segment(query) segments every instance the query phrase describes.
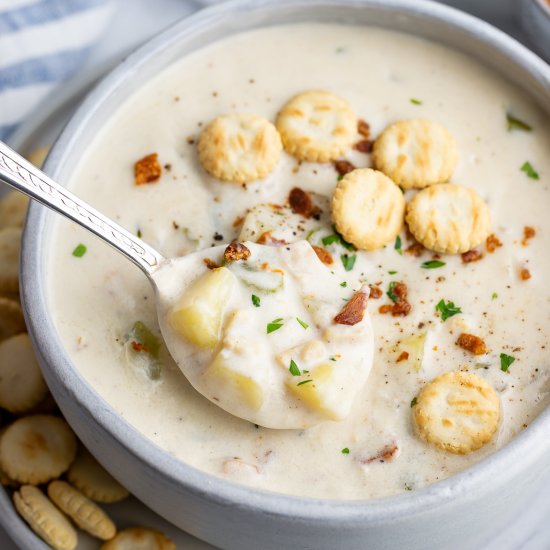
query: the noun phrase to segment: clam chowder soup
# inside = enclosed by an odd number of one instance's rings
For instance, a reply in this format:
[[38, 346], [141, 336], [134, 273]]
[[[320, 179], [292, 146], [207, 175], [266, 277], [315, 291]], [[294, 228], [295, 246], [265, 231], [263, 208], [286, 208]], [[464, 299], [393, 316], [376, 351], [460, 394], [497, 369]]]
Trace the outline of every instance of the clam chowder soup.
[[519, 90], [496, 73], [460, 53], [422, 39], [382, 29], [345, 25], [298, 24], [267, 28], [230, 37], [183, 58], [137, 91], [113, 116], [91, 144], [68, 185], [70, 189], [170, 258], [201, 250], [183, 269], [162, 268], [158, 273], [159, 296], [143, 274], [124, 258], [73, 224], [57, 218], [49, 247], [49, 300], [59, 335], [80, 374], [122, 417], [162, 449], [196, 468], [239, 483], [288, 494], [336, 499], [374, 498], [417, 489], [461, 471], [506, 444], [532, 421], [548, 402], [549, 389], [550, 277], [550, 190], [550, 125], [547, 117]]

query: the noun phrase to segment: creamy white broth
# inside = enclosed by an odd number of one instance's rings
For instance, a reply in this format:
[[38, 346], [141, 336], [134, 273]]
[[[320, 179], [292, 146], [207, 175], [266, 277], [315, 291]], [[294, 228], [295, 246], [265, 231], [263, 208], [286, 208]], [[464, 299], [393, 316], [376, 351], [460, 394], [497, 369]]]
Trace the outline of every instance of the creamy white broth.
[[[550, 294], [545, 281], [550, 271], [548, 255], [550, 228], [548, 179], [550, 172], [550, 127], [547, 119], [517, 88], [469, 58], [427, 41], [380, 29], [334, 25], [302, 24], [258, 30], [227, 39], [183, 59], [145, 86], [117, 112], [89, 148], [70, 184], [72, 190], [170, 257], [217, 244], [215, 233], [226, 243], [240, 234], [232, 222], [258, 203], [284, 203], [292, 186], [330, 197], [338, 177], [331, 164], [299, 164], [286, 153], [266, 180], [243, 187], [210, 179], [198, 164], [195, 142], [202, 126], [219, 114], [231, 111], [251, 112], [272, 120], [285, 102], [296, 93], [308, 89], [327, 89], [348, 100], [359, 117], [369, 122], [373, 137], [394, 120], [421, 116], [443, 123], [457, 139], [460, 159], [452, 181], [474, 188], [487, 200], [493, 219], [493, 230], [504, 245], [475, 264], [462, 264], [460, 256], [443, 256], [446, 266], [430, 271], [419, 267], [433, 256], [399, 255], [391, 245], [377, 252], [359, 253], [354, 269], [347, 273], [338, 260], [343, 248], [331, 244], [335, 273], [352, 286], [364, 280], [386, 290], [390, 281], [405, 281], [413, 311], [404, 318], [378, 314], [378, 306], [390, 302], [386, 296], [368, 303], [375, 337], [375, 356], [371, 374], [345, 422], [326, 422], [306, 430], [269, 430], [231, 416], [198, 394], [162, 349], [163, 370], [159, 380], [150, 381], [141, 368], [128, 362], [125, 338], [137, 319], [158, 331], [153, 291], [144, 276], [130, 263], [71, 223], [56, 220], [49, 263], [50, 303], [58, 330], [76, 367], [100, 395], [140, 432], [181, 460], [216, 475], [254, 486], [291, 494], [342, 499], [372, 498], [418, 488], [464, 469], [506, 443], [536, 416], [548, 401], [548, 338], [550, 331]], [[498, 390], [502, 404], [502, 425], [490, 444], [468, 456], [450, 455], [425, 444], [412, 433], [410, 403], [420, 388], [437, 374], [465, 367], [485, 378]], [[158, 184], [134, 186], [133, 162], [155, 151], [162, 165], [169, 165]], [[396, 363], [400, 339], [427, 333], [422, 367], [418, 372], [406, 361]], [[480, 360], [453, 343], [462, 331], [482, 336], [491, 352]], [[453, 301], [464, 312], [443, 323], [433, 308], [442, 299]], [[507, 111], [533, 125], [533, 132], [506, 131]], [[351, 150], [347, 156], [356, 166], [370, 166], [370, 156]], [[539, 180], [529, 179], [519, 168], [528, 160], [541, 176]], [[507, 374], [500, 369], [500, 352], [516, 357]], [[537, 235], [522, 247], [523, 227], [534, 226]], [[89, 248], [81, 259], [70, 254], [80, 241]], [[520, 282], [518, 274], [521, 267], [529, 268], [532, 279]], [[391, 460], [370, 459], [396, 446]], [[321, 218], [322, 236], [332, 232], [325, 218]], [[403, 249], [410, 244], [402, 231]]]

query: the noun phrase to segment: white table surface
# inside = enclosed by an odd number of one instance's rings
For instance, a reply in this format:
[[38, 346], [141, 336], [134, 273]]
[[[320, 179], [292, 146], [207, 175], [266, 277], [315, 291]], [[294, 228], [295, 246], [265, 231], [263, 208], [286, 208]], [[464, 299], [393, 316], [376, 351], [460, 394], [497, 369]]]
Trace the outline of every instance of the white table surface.
[[[101, 40], [94, 49], [88, 59], [74, 79], [79, 80], [90, 74], [109, 68], [144, 41], [181, 18], [199, 9], [202, 5], [215, 3], [216, 0], [193, 1], [189, 0], [112, 0], [115, 5], [115, 11], [112, 19]], [[543, 529], [544, 518], [550, 518], [550, 483], [547, 492], [542, 492], [539, 498], [531, 504], [533, 512], [528, 518], [524, 518], [519, 526], [497, 534], [490, 545], [490, 549], [550, 550], [550, 528]], [[521, 40], [516, 12], [518, 0], [439, 0], [443, 3], [458, 7], [490, 22]], [[0, 526], [0, 550], [17, 550], [17, 548]]]

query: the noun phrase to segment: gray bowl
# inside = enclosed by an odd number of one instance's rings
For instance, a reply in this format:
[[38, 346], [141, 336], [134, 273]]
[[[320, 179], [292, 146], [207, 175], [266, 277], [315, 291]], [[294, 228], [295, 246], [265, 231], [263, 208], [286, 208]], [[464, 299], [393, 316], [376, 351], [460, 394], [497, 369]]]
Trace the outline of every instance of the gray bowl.
[[[53, 215], [34, 204], [30, 210], [23, 243], [22, 262], [23, 297], [28, 325], [49, 386], [73, 429], [104, 466], [152, 509], [176, 525], [217, 546], [242, 550], [293, 548], [301, 549], [372, 548], [386, 549], [455, 548], [477, 548], [530, 502], [550, 464], [550, 409], [546, 411], [506, 447], [462, 473], [415, 492], [369, 501], [332, 501], [292, 497], [249, 488], [210, 475], [182, 463], [152, 443], [118, 415], [83, 379], [63, 348], [50, 316], [46, 278]], [[65, 129], [48, 158], [45, 170], [61, 183], [68, 182], [87, 145], [114, 112], [136, 89], [178, 58], [220, 38], [252, 28], [290, 22], [314, 21], [377, 25], [422, 36], [467, 53], [517, 83], [544, 108], [550, 111], [550, 68], [520, 44], [489, 25], [460, 12], [434, 3], [403, 0], [240, 0], [211, 8], [184, 20], [156, 38], [128, 58], [91, 93]]]

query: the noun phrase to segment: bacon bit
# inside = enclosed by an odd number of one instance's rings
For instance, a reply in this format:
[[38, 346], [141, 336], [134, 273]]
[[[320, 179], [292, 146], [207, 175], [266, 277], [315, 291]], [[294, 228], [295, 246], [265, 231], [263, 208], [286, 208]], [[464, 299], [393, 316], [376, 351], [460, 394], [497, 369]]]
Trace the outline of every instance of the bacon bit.
[[392, 290], [393, 294], [399, 299], [392, 304], [387, 304], [383, 305], [379, 308], [379, 312], [383, 314], [389, 313], [391, 312], [392, 316], [404, 316], [408, 315], [412, 308], [411, 304], [407, 300], [408, 290], [406, 284], [402, 282], [398, 282]]
[[357, 126], [357, 130], [359, 134], [366, 138], [370, 138], [370, 125], [364, 120], [359, 118]]
[[264, 244], [278, 246], [282, 246], [288, 244], [285, 240], [279, 239], [272, 236], [271, 231], [266, 232], [262, 233], [256, 242], [259, 244]]
[[464, 263], [470, 263], [478, 261], [482, 259], [483, 258], [483, 254], [477, 250], [473, 249], [461, 254], [463, 264]]
[[458, 338], [456, 342], [457, 345], [475, 355], [482, 355], [488, 352], [484, 340], [477, 336], [471, 334], [465, 333], [461, 333]]
[[342, 160], [335, 160], [333, 163], [335, 169], [340, 176], [343, 176], [350, 172], [351, 172], [357, 168], [350, 162], [344, 159], [340, 159]]
[[409, 354], [407, 351], [403, 351], [399, 356], [396, 361], [397, 363], [408, 360], [409, 356]]
[[142, 352], [142, 351], [146, 352], [148, 351], [145, 345], [142, 343], [134, 341], [132, 341], [131, 344], [132, 347], [135, 352]]
[[353, 146], [353, 148], [358, 151], [362, 153], [369, 154], [372, 150], [373, 142], [370, 140], [366, 139], [356, 142]]
[[334, 318], [335, 323], [352, 326], [360, 322], [363, 318], [367, 307], [368, 295], [361, 290], [358, 290], [342, 309]]
[[374, 299], [378, 299], [383, 295], [383, 291], [378, 287], [373, 285], [369, 285], [370, 291], [369, 299], [370, 298]]
[[239, 227], [243, 223], [245, 218], [241, 216], [238, 216], [234, 221], [232, 225], [235, 228]]
[[405, 253], [417, 257], [421, 256], [423, 252], [426, 249], [418, 242], [416, 242], [411, 245], [405, 249]]
[[224, 252], [224, 257], [226, 261], [233, 261], [246, 260], [250, 257], [251, 253], [250, 251], [244, 244], [236, 242], [231, 242], [226, 248]]
[[195, 138], [192, 136], [190, 136], [186, 138], [186, 140], [187, 144], [192, 145], [195, 143]]
[[207, 268], [211, 270], [215, 269], [219, 267], [220, 267], [217, 263], [209, 258], [204, 258], [203, 261]]
[[502, 246], [502, 242], [493, 234], [492, 234], [487, 237], [486, 242], [486, 248], [489, 253], [493, 253], [496, 249]]
[[397, 444], [393, 443], [388, 445], [387, 445], [380, 450], [377, 454], [367, 459], [360, 461], [364, 464], [368, 464], [377, 461], [384, 462], [393, 460], [397, 456], [398, 452], [398, 448]]
[[151, 183], [156, 181], [161, 177], [162, 169], [158, 161], [158, 153], [154, 153], [144, 157], [136, 162], [134, 166], [135, 185], [139, 185]]
[[327, 265], [331, 265], [333, 262], [333, 258], [329, 251], [324, 248], [318, 246], [312, 245], [312, 247], [320, 261]]
[[522, 268], [520, 271], [520, 279], [524, 281], [528, 280], [531, 278], [531, 274], [529, 270], [526, 268]]
[[528, 246], [528, 241], [533, 238], [536, 234], [536, 232], [534, 228], [530, 226], [525, 226], [524, 229], [524, 237], [522, 241], [522, 245], [524, 246]]
[[313, 204], [310, 194], [298, 187], [294, 187], [290, 192], [288, 199], [289, 204], [294, 213], [301, 215], [307, 218], [309, 218], [319, 213], [319, 208]]

